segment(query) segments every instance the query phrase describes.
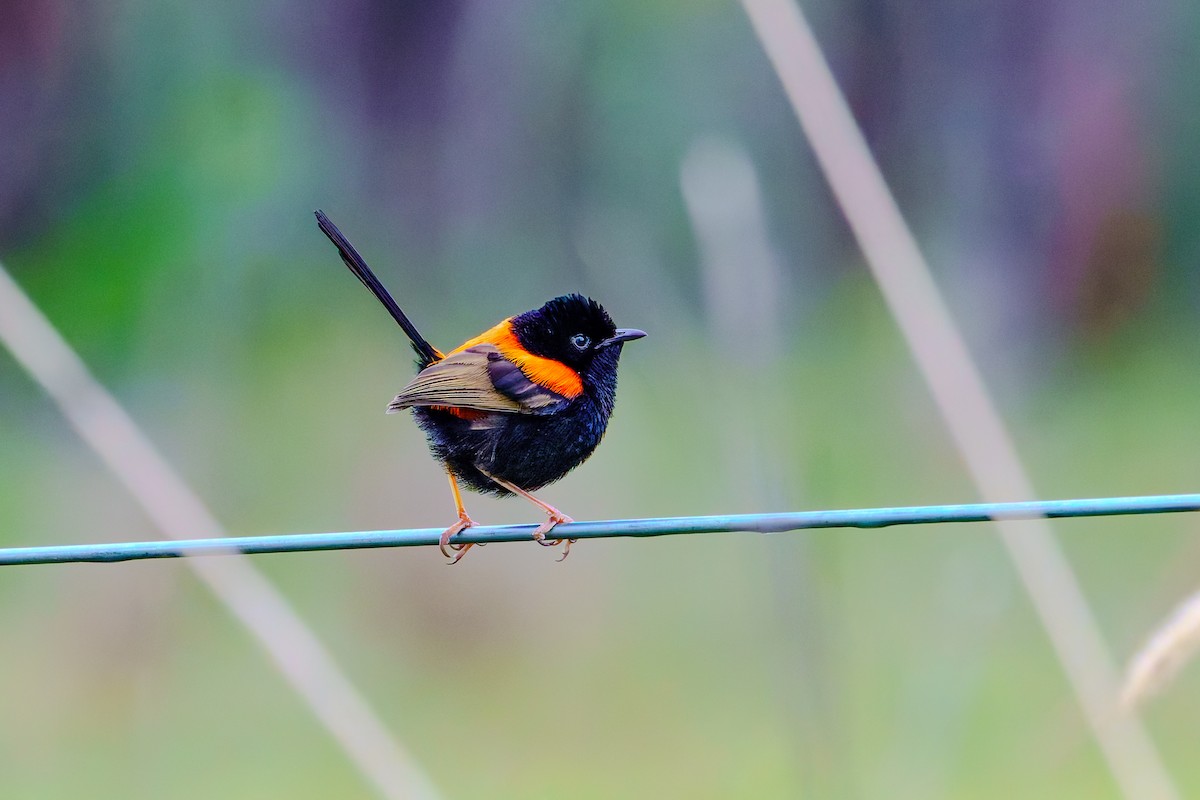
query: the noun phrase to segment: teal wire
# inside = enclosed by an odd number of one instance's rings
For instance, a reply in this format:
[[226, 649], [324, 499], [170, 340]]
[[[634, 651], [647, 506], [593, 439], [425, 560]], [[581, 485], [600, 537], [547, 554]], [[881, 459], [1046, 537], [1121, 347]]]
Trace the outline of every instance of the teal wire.
[[[1169, 513], [1200, 511], [1200, 494], [1150, 496], [907, 507], [579, 522], [557, 526], [553, 535], [581, 539], [745, 532], [772, 533], [821, 528], [876, 528], [898, 525], [976, 522], [1000, 519], [1060, 518]], [[106, 562], [236, 553], [255, 554], [437, 545], [441, 529], [422, 529], [296, 534], [184, 540], [64, 545], [0, 549], [0, 566], [76, 562]], [[530, 540], [534, 525], [476, 526], [453, 538], [456, 543], [486, 543]]]

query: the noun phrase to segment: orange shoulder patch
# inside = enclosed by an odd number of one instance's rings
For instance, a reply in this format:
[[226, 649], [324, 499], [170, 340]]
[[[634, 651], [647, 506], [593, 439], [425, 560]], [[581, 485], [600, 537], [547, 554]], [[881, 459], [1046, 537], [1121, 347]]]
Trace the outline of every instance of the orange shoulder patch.
[[523, 374], [533, 382], [562, 396], [572, 399], [580, 395], [583, 390], [581, 377], [575, 370], [559, 361], [534, 355], [523, 347], [512, 329], [509, 318], [452, 350], [447, 356], [480, 344], [493, 344], [505, 358], [517, 365]]

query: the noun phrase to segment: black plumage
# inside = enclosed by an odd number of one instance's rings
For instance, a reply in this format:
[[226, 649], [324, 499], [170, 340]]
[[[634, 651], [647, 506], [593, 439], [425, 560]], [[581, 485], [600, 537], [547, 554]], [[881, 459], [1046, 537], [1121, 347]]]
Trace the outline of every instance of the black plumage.
[[[621, 342], [582, 353], [564, 353], [558, 342], [581, 331], [597, 344], [616, 335], [616, 327], [599, 303], [578, 295], [567, 295], [512, 319], [512, 329], [523, 346], [533, 354], [565, 361], [564, 356], [570, 356], [581, 378], [582, 392], [548, 414], [516, 414], [493, 411], [481, 419], [463, 419], [445, 410], [414, 407], [415, 419], [425, 433], [434, 456], [446, 463], [463, 482], [477, 492], [502, 496], [512, 493], [487, 475], [503, 479], [531, 492], [558, 480], [589, 457], [601, 441], [614, 407]], [[510, 366], [508, 383], [502, 376], [495, 387], [516, 400], [523, 390], [508, 388], [511, 382], [527, 387], [532, 383], [514, 366]]]

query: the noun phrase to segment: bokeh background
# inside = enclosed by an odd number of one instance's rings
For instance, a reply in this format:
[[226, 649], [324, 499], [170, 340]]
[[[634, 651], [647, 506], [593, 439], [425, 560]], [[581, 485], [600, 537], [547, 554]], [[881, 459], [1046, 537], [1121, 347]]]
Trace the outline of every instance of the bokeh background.
[[[401, 332], [345, 270], [311, 216], [320, 206], [340, 225], [434, 344], [450, 345], [563, 291], [583, 290], [651, 337], [626, 348], [614, 424], [596, 456], [544, 496], [579, 519], [975, 501], [976, 497], [742, 10], [735, 2], [393, 2], [210, 4], [5, 0], [0, 6], [0, 258], [233, 532], [249, 534], [444, 526], [454, 518], [444, 479], [411, 421], [382, 412], [412, 370]], [[581, 543], [565, 564], [535, 545], [492, 545], [449, 570], [430, 549], [271, 556], [256, 559], [331, 648], [389, 726], [450, 798], [773, 797], [1117, 797], [1117, 792], [1039, 623], [991, 529], [981, 525]], [[1200, 396], [1200, 102], [1200, 10], [1184, 4], [886, 2], [805, 2], [805, 8], [1046, 498], [1194, 491]], [[0, 794], [7, 798], [353, 798], [371, 791], [238, 625], [177, 561], [4, 569], [0, 584]], [[7, 353], [0, 353], [0, 545], [155, 538], [155, 529]], [[1056, 527], [1116, 658], [1125, 660], [1161, 616], [1200, 582], [1200, 536], [1192, 516], [1061, 522]], [[1150, 730], [1185, 795], [1200, 792], [1194, 749], [1200, 680], [1191, 672], [1146, 713]], [[525, 503], [468, 497], [481, 522], [536, 522]]]

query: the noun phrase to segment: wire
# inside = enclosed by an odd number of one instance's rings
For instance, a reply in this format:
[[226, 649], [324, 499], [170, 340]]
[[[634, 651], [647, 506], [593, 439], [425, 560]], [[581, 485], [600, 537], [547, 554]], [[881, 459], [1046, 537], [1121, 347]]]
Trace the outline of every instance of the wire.
[[[1171, 513], [1200, 511], [1200, 494], [1171, 495], [861, 509], [577, 522], [556, 526], [553, 535], [578, 539], [590, 539], [743, 532], [772, 533], [824, 528], [877, 528], [902, 525]], [[319, 533], [10, 548], [0, 549], [0, 566], [77, 562], [106, 562], [238, 553], [258, 554], [437, 545], [441, 529], [411, 529], [352, 532]], [[531, 541], [532, 525], [476, 526], [454, 537], [454, 542], [471, 543]]]

